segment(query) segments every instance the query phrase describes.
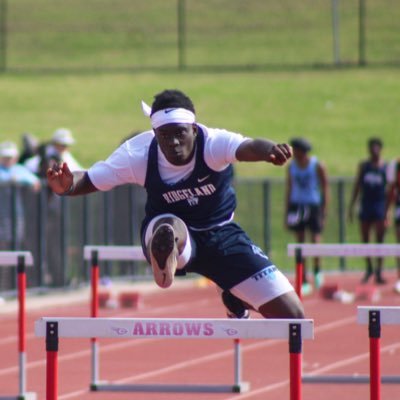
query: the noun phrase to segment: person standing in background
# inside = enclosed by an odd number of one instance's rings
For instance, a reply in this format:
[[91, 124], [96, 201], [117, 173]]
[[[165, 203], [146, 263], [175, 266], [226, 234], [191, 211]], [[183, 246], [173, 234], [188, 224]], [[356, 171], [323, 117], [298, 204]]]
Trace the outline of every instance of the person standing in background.
[[[12, 184], [17, 185], [26, 185], [30, 186], [37, 192], [40, 188], [40, 182], [38, 178], [25, 167], [17, 163], [19, 152], [15, 143], [8, 141], [0, 143], [0, 205], [0, 249], [4, 249], [11, 250], [13, 240], [16, 247], [20, 247], [23, 241], [24, 231], [24, 214], [23, 203], [19, 191], [16, 191], [16, 197], [12, 196]], [[13, 213], [15, 213], [15, 236], [13, 239]]]
[[72, 171], [83, 170], [83, 167], [76, 160], [69, 151], [69, 147], [75, 143], [75, 141], [70, 130], [63, 128], [58, 128], [53, 134], [51, 141], [48, 143], [41, 144], [38, 149], [36, 155], [26, 160], [25, 165], [30, 171], [42, 178], [46, 177], [47, 169], [52, 167], [55, 164], [62, 162], [67, 162]]
[[[303, 244], [306, 240], [307, 229], [310, 233], [312, 243], [319, 243], [321, 240], [321, 235], [327, 213], [327, 208], [329, 199], [328, 186], [328, 181], [326, 169], [315, 156], [310, 156], [311, 144], [305, 138], [294, 138], [289, 142], [293, 149], [293, 159], [289, 165], [287, 172], [286, 187], [286, 202], [285, 225], [295, 233], [296, 241]], [[317, 256], [313, 261], [314, 287], [319, 288], [322, 284], [322, 276], [320, 268], [320, 260]], [[312, 289], [307, 276], [306, 266], [304, 262], [302, 291], [304, 295], [311, 293]]]
[[[385, 224], [386, 182], [387, 184], [386, 173], [386, 164], [382, 158], [381, 154], [383, 143], [379, 138], [374, 137], [368, 140], [369, 159], [360, 162], [355, 181], [348, 213], [349, 221], [352, 222], [354, 213], [354, 207], [358, 197], [360, 197], [359, 220], [360, 220], [361, 238], [364, 243], [369, 243], [371, 238], [371, 232], [375, 231], [375, 237], [376, 243], [383, 243], [386, 229]], [[362, 283], [367, 283], [373, 274], [375, 277], [375, 283], [380, 284], [385, 284], [386, 282], [382, 275], [383, 265], [383, 257], [378, 257], [375, 271], [374, 269], [372, 259], [367, 256], [365, 274], [362, 279]]]
[[[390, 221], [389, 212], [391, 205], [394, 204], [394, 216], [395, 232], [397, 243], [400, 243], [400, 158], [394, 160], [389, 164], [387, 172], [387, 182], [388, 186], [387, 193], [387, 199], [385, 211], [385, 217], [386, 221]], [[396, 261], [397, 261], [397, 280], [394, 288], [395, 292], [400, 293], [400, 257], [398, 257]]]
[[20, 164], [24, 164], [26, 160], [35, 156], [37, 153], [39, 146], [39, 141], [35, 136], [30, 133], [26, 132], [27, 133], [23, 133], [21, 138], [22, 140], [22, 147], [21, 151], [19, 155], [18, 163]]
[[[42, 266], [44, 273], [44, 283], [51, 285], [62, 284], [63, 277], [61, 251], [61, 239], [63, 234], [60, 229], [60, 223], [62, 216], [62, 201], [60, 197], [55, 195], [47, 186], [46, 218], [44, 223], [46, 231], [45, 249], [44, 252], [46, 256]], [[36, 174], [39, 178], [44, 179], [48, 169], [59, 163], [64, 162], [68, 163], [72, 171], [78, 171], [84, 169], [72, 155], [69, 149], [76, 142], [70, 130], [65, 128], [59, 128], [54, 132], [50, 141], [39, 145], [36, 155], [26, 160], [25, 165], [31, 171]]]

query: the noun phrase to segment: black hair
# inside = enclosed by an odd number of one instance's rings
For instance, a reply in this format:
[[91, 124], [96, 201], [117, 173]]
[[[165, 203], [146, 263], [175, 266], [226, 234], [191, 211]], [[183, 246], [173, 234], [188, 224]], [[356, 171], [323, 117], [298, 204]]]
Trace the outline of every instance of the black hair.
[[164, 90], [164, 91], [154, 96], [154, 101], [152, 105], [152, 114], [160, 110], [171, 108], [183, 108], [192, 112], [195, 114], [195, 109], [191, 99], [182, 92], [178, 90]]
[[299, 138], [295, 138], [291, 139], [290, 144], [294, 149], [298, 149], [302, 151], [307, 152], [311, 150], [312, 148], [312, 147], [311, 143], [307, 140], [303, 138], [297, 137]]
[[375, 145], [377, 145], [381, 148], [383, 147], [383, 143], [381, 139], [377, 137], [373, 137], [368, 140], [368, 147], [370, 148]]

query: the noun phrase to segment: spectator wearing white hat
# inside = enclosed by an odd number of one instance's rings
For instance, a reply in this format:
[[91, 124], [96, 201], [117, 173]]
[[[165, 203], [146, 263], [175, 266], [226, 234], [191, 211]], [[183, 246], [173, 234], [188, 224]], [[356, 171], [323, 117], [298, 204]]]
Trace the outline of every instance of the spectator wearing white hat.
[[15, 143], [8, 141], [0, 143], [0, 183], [9, 182], [30, 185], [36, 189], [40, 189], [40, 182], [37, 177], [33, 174], [25, 167], [23, 165], [17, 164], [19, 153], [18, 149]]
[[21, 185], [26, 185], [30, 186], [36, 191], [40, 189], [40, 180], [24, 166], [17, 163], [19, 152], [15, 143], [7, 141], [0, 143], [0, 235], [0, 249], [10, 249], [13, 238], [13, 209], [16, 213], [16, 233], [15, 242], [18, 246], [23, 242], [24, 228], [24, 213], [22, 200], [18, 190], [17, 190], [15, 199], [12, 195], [12, 184]]
[[25, 163], [26, 167], [31, 171], [41, 177], [45, 177], [47, 169], [56, 163], [65, 162], [71, 165], [71, 169], [74, 171], [82, 170], [83, 168], [79, 163], [72, 155], [68, 148], [76, 142], [72, 135], [71, 131], [65, 128], [58, 128], [53, 134], [51, 141], [40, 146], [38, 150], [38, 154], [29, 159]]
[[[26, 161], [25, 165], [40, 178], [45, 178], [47, 170], [55, 165], [64, 162], [71, 166], [71, 170], [78, 171], [84, 169], [72, 155], [69, 150], [70, 146], [74, 144], [75, 140], [72, 135], [71, 131], [65, 128], [58, 128], [53, 134], [49, 141], [40, 145], [36, 155]], [[47, 194], [46, 225], [46, 259], [43, 267], [44, 273], [44, 281], [49, 284], [54, 283], [57, 278], [58, 271], [56, 266], [60, 265], [60, 233], [59, 226], [62, 215], [61, 198], [54, 195], [52, 191], [48, 187]]]

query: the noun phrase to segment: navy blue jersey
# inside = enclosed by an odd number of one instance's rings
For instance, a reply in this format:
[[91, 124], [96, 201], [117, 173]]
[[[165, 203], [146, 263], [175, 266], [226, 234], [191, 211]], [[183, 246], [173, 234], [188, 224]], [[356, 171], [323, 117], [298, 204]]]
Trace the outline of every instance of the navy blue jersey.
[[367, 207], [371, 204], [384, 203], [385, 201], [386, 177], [386, 164], [378, 166], [373, 165], [370, 161], [366, 161], [362, 166], [361, 171], [361, 200], [362, 206]]
[[143, 226], [151, 219], [160, 214], [171, 213], [182, 219], [189, 227], [197, 229], [206, 229], [230, 220], [236, 207], [236, 197], [232, 185], [233, 169], [232, 165], [219, 172], [208, 167], [204, 160], [204, 147], [205, 139], [204, 134], [200, 128], [196, 139], [195, 162], [194, 169], [189, 177], [174, 184], [166, 184], [161, 178], [158, 167], [158, 147], [156, 137], [152, 140], [149, 150], [146, 178], [144, 184], [148, 196], [145, 209], [146, 216]]

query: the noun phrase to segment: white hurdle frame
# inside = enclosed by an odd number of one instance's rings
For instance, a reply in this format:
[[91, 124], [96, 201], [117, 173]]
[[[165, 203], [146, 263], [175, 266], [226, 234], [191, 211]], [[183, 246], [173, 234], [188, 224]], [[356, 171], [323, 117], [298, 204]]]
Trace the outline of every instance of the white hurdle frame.
[[26, 391], [27, 382], [26, 365], [26, 309], [25, 305], [26, 301], [26, 267], [33, 267], [33, 258], [31, 253], [27, 251], [0, 251], [0, 267], [12, 266], [17, 268], [18, 306], [18, 348], [19, 370], [18, 396], [0, 396], [0, 400], [36, 400], [36, 393]]
[[[58, 394], [58, 369], [57, 358], [59, 337], [78, 338], [90, 338], [94, 337], [127, 339], [142, 338], [177, 339], [230, 339], [235, 338], [272, 339], [285, 339], [289, 341], [290, 364], [290, 400], [302, 400], [301, 383], [301, 370], [302, 340], [314, 338], [314, 327], [313, 320], [307, 319], [270, 319], [248, 320], [220, 319], [171, 319], [163, 318], [159, 319], [141, 318], [67, 318], [45, 317], [35, 321], [35, 335], [46, 338], [47, 363], [46, 368], [46, 400], [57, 400]], [[174, 392], [214, 392], [215, 386], [188, 385], [188, 387], [179, 385], [124, 385], [117, 391]]]
[[[91, 360], [91, 376], [90, 391], [156, 391], [154, 390], [173, 392], [233, 392], [238, 393], [248, 391], [250, 386], [247, 382], [242, 382], [242, 362], [240, 338], [233, 339], [234, 349], [234, 381], [232, 385], [184, 385], [180, 384], [168, 385], [121, 385], [105, 383], [100, 380], [99, 367], [99, 342], [95, 336], [91, 340], [92, 355]], [[91, 261], [91, 318], [98, 318], [99, 313], [98, 296], [98, 284], [100, 275], [99, 270], [99, 261], [125, 261], [129, 260], [142, 261], [147, 261], [140, 246], [119, 246], [89, 245], [84, 247], [84, 259]]]
[[[90, 304], [91, 310], [90, 314], [92, 318], [98, 318], [99, 312], [98, 290], [100, 275], [99, 261], [147, 261], [140, 246], [117, 246], [95, 245], [84, 246], [84, 260], [91, 262], [91, 297]], [[91, 337], [91, 375], [90, 390], [93, 391], [106, 390], [107, 385], [103, 382], [100, 381], [99, 362], [100, 364], [99, 349], [99, 343], [97, 337]]]
[[396, 257], [400, 257], [400, 244], [338, 244], [313, 244], [307, 243], [299, 244], [288, 244], [287, 249], [287, 255], [290, 257], [295, 257], [296, 267], [295, 290], [301, 299], [302, 274], [304, 266], [303, 263], [303, 257], [386, 257], [391, 256]]
[[[400, 244], [308, 244], [290, 244], [287, 246], [288, 256], [296, 257], [296, 292], [301, 295], [303, 257], [386, 257], [391, 256], [396, 257], [400, 257]], [[347, 383], [351, 384], [360, 383], [370, 383], [370, 377], [359, 375], [355, 376], [349, 375], [321, 375], [303, 374], [302, 381], [305, 383]], [[395, 318], [394, 316], [397, 311], [392, 311], [397, 307], [358, 307], [358, 317], [359, 323], [367, 323], [368, 319], [366, 317], [370, 310], [381, 310], [381, 323], [388, 323]], [[400, 376], [380, 376], [379, 382], [387, 384], [400, 384]], [[373, 336], [370, 337], [372, 343]], [[370, 326], [370, 335], [372, 330]], [[378, 397], [373, 397], [374, 400]]]

